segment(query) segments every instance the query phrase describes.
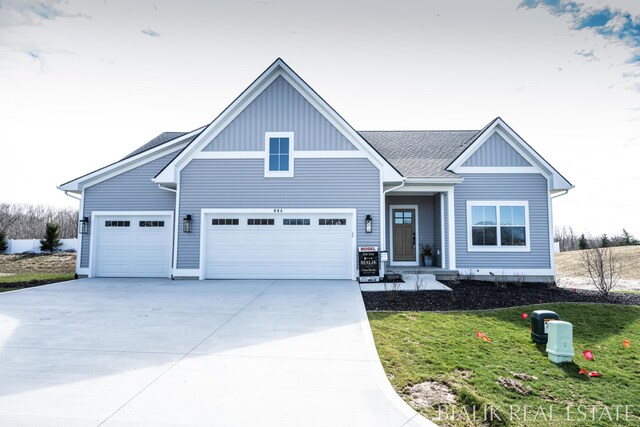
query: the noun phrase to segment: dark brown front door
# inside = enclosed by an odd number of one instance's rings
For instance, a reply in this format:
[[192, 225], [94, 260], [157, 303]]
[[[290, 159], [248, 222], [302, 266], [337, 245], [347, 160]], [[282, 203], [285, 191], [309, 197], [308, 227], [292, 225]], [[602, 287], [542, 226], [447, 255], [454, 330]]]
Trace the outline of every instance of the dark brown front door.
[[415, 219], [415, 209], [392, 209], [393, 233], [393, 261], [416, 262]]

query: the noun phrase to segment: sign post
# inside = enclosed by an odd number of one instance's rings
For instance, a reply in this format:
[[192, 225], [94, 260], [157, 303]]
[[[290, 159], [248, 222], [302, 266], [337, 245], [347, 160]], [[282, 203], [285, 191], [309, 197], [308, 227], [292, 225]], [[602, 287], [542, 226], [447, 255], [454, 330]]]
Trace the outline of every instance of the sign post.
[[359, 282], [379, 282], [379, 256], [378, 247], [372, 246], [359, 246], [358, 251], [359, 277]]

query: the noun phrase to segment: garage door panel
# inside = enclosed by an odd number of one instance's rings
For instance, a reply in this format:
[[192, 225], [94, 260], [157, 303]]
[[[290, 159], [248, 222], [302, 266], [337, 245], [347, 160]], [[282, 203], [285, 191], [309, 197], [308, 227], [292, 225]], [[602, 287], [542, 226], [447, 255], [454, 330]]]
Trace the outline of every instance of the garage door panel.
[[[205, 219], [205, 277], [210, 278], [333, 278], [337, 279], [352, 278], [355, 255], [353, 249], [351, 215], [339, 214], [288, 214], [258, 214], [226, 215], [210, 214]], [[320, 225], [320, 218], [345, 218], [345, 225], [335, 226]], [[212, 218], [224, 218], [237, 218], [237, 225], [212, 225]], [[249, 225], [263, 219], [273, 220], [273, 225]]]
[[[99, 277], [169, 277], [171, 269], [171, 249], [172, 237], [171, 220], [170, 215], [107, 215], [96, 217], [97, 233], [95, 240], [95, 254], [93, 260], [95, 264], [94, 274]], [[144, 221], [146, 226], [140, 226], [141, 221]], [[124, 226], [124, 221], [128, 222], [129, 226]], [[164, 221], [164, 226], [157, 226]], [[113, 225], [115, 220], [117, 226]], [[111, 222], [110, 226], [105, 225]]]

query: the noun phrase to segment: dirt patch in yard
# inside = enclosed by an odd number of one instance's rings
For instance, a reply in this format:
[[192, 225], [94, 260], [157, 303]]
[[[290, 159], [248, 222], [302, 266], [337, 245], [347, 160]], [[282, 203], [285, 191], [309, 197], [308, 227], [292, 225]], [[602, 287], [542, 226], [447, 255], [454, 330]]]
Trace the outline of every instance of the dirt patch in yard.
[[75, 269], [76, 257], [76, 253], [55, 253], [53, 254], [24, 254], [0, 255], [0, 274], [6, 275], [11, 274], [55, 273], [74, 273]]
[[415, 409], [423, 409], [432, 408], [444, 405], [454, 404], [456, 400], [456, 396], [450, 388], [446, 384], [433, 381], [426, 381], [421, 383], [405, 388], [404, 393], [410, 401], [412, 405]]

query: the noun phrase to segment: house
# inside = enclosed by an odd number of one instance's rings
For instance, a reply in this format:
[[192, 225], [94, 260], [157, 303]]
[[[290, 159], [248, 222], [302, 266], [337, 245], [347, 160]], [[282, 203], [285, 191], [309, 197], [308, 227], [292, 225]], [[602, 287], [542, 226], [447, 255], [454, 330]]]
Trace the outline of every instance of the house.
[[119, 161], [57, 187], [69, 194], [79, 196], [81, 233], [77, 261], [77, 275], [93, 277], [254, 278], [302, 278], [355, 279], [358, 274], [358, 246], [373, 246], [388, 253], [390, 267], [418, 266], [420, 245], [428, 244], [434, 248], [435, 266], [445, 271], [473, 272], [477, 277], [493, 274], [552, 279], [554, 275], [552, 197], [566, 193], [573, 186], [499, 117], [478, 131], [356, 131], [284, 62], [279, 58], [212, 122], [191, 132], [165, 132]]

